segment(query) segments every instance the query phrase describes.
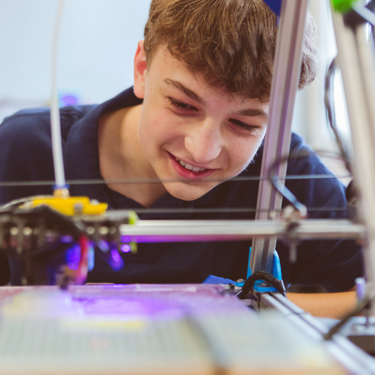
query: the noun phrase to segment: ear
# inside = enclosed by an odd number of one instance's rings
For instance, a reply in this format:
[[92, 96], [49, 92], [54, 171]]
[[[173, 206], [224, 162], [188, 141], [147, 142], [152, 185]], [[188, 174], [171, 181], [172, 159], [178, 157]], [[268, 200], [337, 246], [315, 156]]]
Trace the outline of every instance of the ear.
[[143, 99], [145, 92], [145, 80], [147, 69], [146, 58], [144, 48], [144, 40], [138, 42], [138, 45], [134, 61], [134, 93], [138, 98]]

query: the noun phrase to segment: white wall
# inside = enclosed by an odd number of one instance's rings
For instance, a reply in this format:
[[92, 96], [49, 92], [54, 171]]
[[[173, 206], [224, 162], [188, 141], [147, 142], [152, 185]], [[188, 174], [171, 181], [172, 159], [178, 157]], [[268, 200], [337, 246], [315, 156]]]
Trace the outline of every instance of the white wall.
[[[96, 103], [105, 101], [132, 84], [133, 58], [137, 43], [143, 36], [143, 28], [146, 21], [150, 0], [65, 0], [59, 43], [58, 85], [60, 92], [76, 94], [82, 103]], [[58, 0], [0, 0], [0, 121], [5, 116], [21, 108], [48, 105], [50, 95], [51, 53], [52, 38], [58, 3]], [[294, 120], [294, 129], [316, 148], [322, 148], [322, 139], [326, 139], [331, 149], [333, 142], [327, 130], [323, 101], [323, 91], [324, 75], [327, 62], [334, 52], [330, 41], [327, 14], [327, 0], [312, 0], [311, 9], [317, 21], [321, 60], [319, 77], [311, 87], [299, 95]]]
[[[314, 82], [306, 89], [298, 94], [293, 125], [295, 131], [302, 136], [313, 148], [318, 149], [327, 148], [331, 150], [335, 146], [333, 139], [329, 134], [324, 103], [324, 92], [325, 74], [329, 64], [336, 54], [336, 49], [329, 10], [329, 5], [327, 0], [312, 0], [310, 3], [310, 10], [317, 25], [316, 42], [318, 49], [319, 62], [318, 67], [318, 75]], [[321, 142], [324, 138], [325, 142]]]
[[[58, 84], [61, 91], [74, 93], [81, 97], [81, 101], [87, 103], [105, 101], [132, 84], [132, 63], [137, 43], [143, 36], [143, 28], [146, 21], [150, 0], [65, 0], [60, 36], [59, 48]], [[52, 38], [58, 3], [58, 0], [0, 0], [0, 113], [18, 107], [30, 106], [48, 103], [50, 95], [51, 51]]]

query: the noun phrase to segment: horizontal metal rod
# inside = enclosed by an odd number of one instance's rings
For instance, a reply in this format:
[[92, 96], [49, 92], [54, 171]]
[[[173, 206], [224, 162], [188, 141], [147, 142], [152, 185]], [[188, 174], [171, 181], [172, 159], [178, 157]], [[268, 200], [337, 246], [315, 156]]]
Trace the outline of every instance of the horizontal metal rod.
[[[161, 183], [185, 182], [185, 179], [165, 179], [161, 180], [156, 178], [131, 178], [127, 179], [116, 179], [108, 180], [98, 179], [76, 180], [67, 180], [67, 185], [92, 185], [115, 184], [132, 184]], [[345, 179], [353, 177], [348, 173], [340, 175], [326, 174], [296, 175], [290, 175], [278, 178], [281, 180], [298, 180], [341, 179]], [[40, 181], [0, 181], [0, 187], [37, 186], [54, 186], [55, 182], [51, 180], [42, 180]], [[241, 177], [233, 177], [230, 181], [240, 182], [247, 181], [256, 181], [269, 180], [269, 177], [251, 176], [243, 176]], [[208, 182], [225, 182], [229, 179], [217, 178], [206, 179], [201, 181], [202, 184]]]
[[[140, 243], [151, 242], [191, 242], [214, 241], [235, 241], [246, 240], [254, 238], [267, 238], [275, 236], [286, 238], [288, 235], [288, 223], [281, 220], [233, 220], [229, 221], [201, 220], [143, 220], [134, 225], [128, 225], [124, 224], [120, 226], [120, 233], [124, 242], [136, 241]], [[346, 220], [300, 220], [293, 234], [297, 239], [359, 239], [365, 237], [365, 226], [358, 224], [354, 224], [350, 221]]]

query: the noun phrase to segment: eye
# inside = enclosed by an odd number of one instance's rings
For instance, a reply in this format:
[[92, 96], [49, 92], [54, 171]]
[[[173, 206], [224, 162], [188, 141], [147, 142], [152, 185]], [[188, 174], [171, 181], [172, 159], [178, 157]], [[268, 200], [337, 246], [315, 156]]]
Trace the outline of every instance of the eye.
[[238, 120], [232, 119], [230, 119], [229, 122], [236, 126], [238, 128], [243, 131], [246, 131], [250, 133], [255, 135], [260, 129], [261, 131], [261, 127], [257, 126], [251, 125], [246, 124]]
[[170, 97], [168, 97], [168, 99], [173, 107], [174, 107], [179, 110], [190, 111], [198, 111], [198, 109], [190, 105], [176, 100]]

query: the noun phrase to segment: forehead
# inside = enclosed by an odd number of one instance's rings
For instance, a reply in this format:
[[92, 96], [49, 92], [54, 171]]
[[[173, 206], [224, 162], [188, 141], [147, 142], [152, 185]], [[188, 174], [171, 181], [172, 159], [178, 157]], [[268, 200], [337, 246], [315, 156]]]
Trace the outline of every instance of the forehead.
[[233, 104], [233, 105], [262, 107], [268, 113], [269, 101], [262, 101], [256, 98], [252, 98], [241, 94], [228, 92], [224, 86], [214, 85], [208, 83], [201, 72], [194, 72], [190, 70], [184, 60], [173, 57], [165, 45], [158, 48], [152, 59], [152, 63], [148, 63], [148, 73], [151, 78], [158, 81], [161, 86], [167, 88], [184, 92], [186, 88], [194, 94], [198, 96], [198, 101], [200, 99], [207, 100], [215, 98], [221, 101], [225, 101], [228, 105]]

